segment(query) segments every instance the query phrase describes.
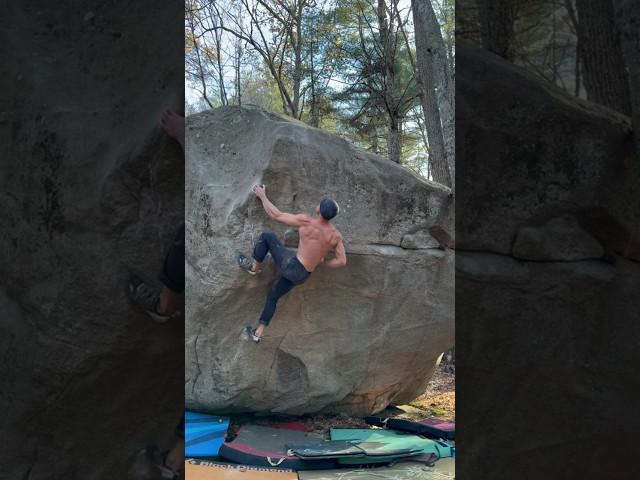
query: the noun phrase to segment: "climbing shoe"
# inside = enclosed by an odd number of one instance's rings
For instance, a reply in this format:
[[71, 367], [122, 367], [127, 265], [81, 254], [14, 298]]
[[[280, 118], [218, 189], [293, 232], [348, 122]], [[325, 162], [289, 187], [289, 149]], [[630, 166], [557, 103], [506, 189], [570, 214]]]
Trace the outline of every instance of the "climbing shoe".
[[253, 342], [258, 343], [260, 342], [261, 338], [255, 334], [255, 329], [254, 329], [250, 326], [246, 326], [244, 330], [244, 331]]
[[239, 267], [241, 268], [251, 275], [254, 276], [261, 272], [259, 271], [261, 270], [255, 271], [252, 269], [253, 265], [253, 263], [252, 259], [242, 254], [239, 254], [237, 259]]
[[131, 302], [141, 308], [157, 323], [164, 323], [179, 314], [177, 311], [172, 314], [159, 313], [158, 308], [160, 301], [160, 291], [147, 284], [142, 278], [135, 274], [130, 273], [128, 278], [126, 287], [127, 295]]
[[162, 477], [163, 479], [172, 480], [178, 480], [178, 475], [166, 466], [166, 459], [168, 452], [160, 452], [160, 449], [155, 445], [150, 445], [145, 448], [145, 456], [148, 462], [155, 467]]

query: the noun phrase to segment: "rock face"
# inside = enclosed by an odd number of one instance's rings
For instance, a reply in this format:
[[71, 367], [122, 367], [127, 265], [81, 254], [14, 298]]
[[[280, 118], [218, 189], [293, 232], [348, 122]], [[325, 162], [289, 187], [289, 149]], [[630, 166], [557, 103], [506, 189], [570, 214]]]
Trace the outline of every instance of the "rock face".
[[[577, 100], [537, 80], [534, 75], [487, 52], [460, 41], [456, 44], [458, 197], [456, 201], [456, 306], [458, 333], [456, 340], [458, 396], [466, 406], [458, 411], [457, 423], [480, 435], [461, 436], [459, 448], [470, 454], [460, 458], [458, 471], [463, 478], [534, 478], [547, 477], [608, 478], [612, 465], [627, 465], [635, 458], [632, 441], [640, 427], [640, 419], [634, 411], [640, 386], [637, 373], [640, 299], [637, 292], [640, 281], [640, 238], [637, 233], [640, 217], [640, 163], [634, 155], [629, 119], [592, 104]], [[620, 440], [611, 449], [601, 444], [603, 437]], [[597, 450], [608, 459], [606, 466], [590, 453]]]
[[[321, 131], [255, 109], [224, 107], [187, 118], [186, 216], [187, 220], [186, 405], [217, 412], [241, 411], [301, 413], [322, 412], [375, 413], [391, 403], [406, 402], [423, 392], [441, 353], [454, 344], [452, 252], [426, 241], [428, 232], [437, 231], [440, 237], [453, 238], [451, 200], [447, 189], [424, 181], [401, 167], [375, 156], [357, 151], [342, 140]], [[235, 257], [239, 251], [250, 252], [257, 236], [265, 228], [272, 229], [292, 247], [297, 243], [296, 233], [270, 220], [251, 191], [252, 184], [266, 184], [268, 197], [283, 211], [312, 213], [321, 197], [327, 194], [337, 199], [342, 211], [334, 222], [343, 234], [349, 262], [345, 268], [336, 270], [318, 268], [306, 282], [281, 299], [275, 316], [259, 346], [241, 338], [242, 327], [256, 323], [275, 273], [269, 263], [261, 275], [253, 278], [237, 268]], [[409, 249], [402, 246], [406, 234], [416, 237]]]
[[635, 139], [637, 147], [640, 151], [640, 134], [636, 133], [640, 131], [640, 50], [637, 45], [640, 45], [640, 5], [637, 1], [631, 0], [613, 0], [615, 15], [615, 25], [619, 36], [628, 77], [632, 106], [632, 110], [634, 129], [636, 132]]
[[535, 226], [523, 227], [518, 231], [513, 248], [513, 256], [520, 259], [527, 260], [550, 261], [573, 261], [589, 259], [598, 259], [603, 256], [604, 250], [598, 241], [581, 227], [576, 218], [570, 215], [564, 215], [552, 219], [542, 226]]
[[[84, 10], [77, 5], [27, 1], [5, 5], [0, 21], [3, 72], [0, 105], [0, 143], [3, 157], [0, 176], [0, 412], [2, 478], [50, 479], [55, 478], [127, 478], [128, 459], [151, 441], [168, 444], [181, 411], [183, 380], [183, 323], [157, 326], [127, 301], [123, 288], [122, 276], [129, 267], [156, 277], [184, 208], [183, 163], [181, 148], [161, 131], [157, 123], [162, 108], [181, 106], [183, 80], [181, 43], [166, 48], [169, 34], [181, 39], [181, 3], [159, 10], [150, 2], [93, 5]], [[176, 24], [173, 34], [166, 26]]]

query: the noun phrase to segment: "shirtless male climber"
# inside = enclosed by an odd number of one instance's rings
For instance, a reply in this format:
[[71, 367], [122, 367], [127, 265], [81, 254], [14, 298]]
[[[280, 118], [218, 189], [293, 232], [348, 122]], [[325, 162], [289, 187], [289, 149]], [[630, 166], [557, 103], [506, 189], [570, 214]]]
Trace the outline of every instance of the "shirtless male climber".
[[[281, 212], [267, 197], [265, 187], [255, 185], [252, 191], [261, 201], [268, 216], [274, 220], [283, 224], [299, 228], [299, 246], [296, 254], [288, 251], [273, 232], [266, 230], [261, 233], [253, 251], [252, 259], [241, 254], [238, 258], [239, 266], [253, 276], [260, 272], [260, 266], [270, 252], [281, 275], [268, 292], [265, 306], [259, 321], [259, 328], [246, 327], [246, 331], [254, 342], [259, 342], [266, 328], [269, 324], [275, 312], [278, 300], [293, 288], [305, 282], [320, 263], [332, 269], [346, 266], [346, 254], [341, 234], [330, 222], [339, 212], [339, 208], [334, 199], [324, 197], [316, 208], [316, 216], [313, 217], [305, 214], [293, 214]], [[335, 251], [335, 258], [324, 262], [324, 257], [331, 251]]]

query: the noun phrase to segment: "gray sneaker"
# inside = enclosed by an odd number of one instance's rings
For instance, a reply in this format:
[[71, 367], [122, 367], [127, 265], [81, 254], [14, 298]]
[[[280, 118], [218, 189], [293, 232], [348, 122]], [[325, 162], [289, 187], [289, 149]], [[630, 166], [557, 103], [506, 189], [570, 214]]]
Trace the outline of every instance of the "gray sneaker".
[[246, 326], [244, 329], [244, 333], [246, 333], [251, 340], [256, 343], [259, 343], [261, 339], [262, 338], [256, 335], [255, 334], [255, 329], [254, 329], [250, 326]]
[[158, 313], [158, 308], [160, 297], [160, 291], [147, 284], [142, 278], [135, 274], [130, 273], [128, 279], [126, 288], [128, 297], [130, 301], [141, 308], [157, 323], [165, 323], [176, 315]]
[[261, 272], [259, 271], [261, 270], [255, 271], [253, 269], [253, 263], [252, 259], [242, 254], [239, 254], [237, 258], [238, 265], [244, 270], [251, 275], [254, 276]]

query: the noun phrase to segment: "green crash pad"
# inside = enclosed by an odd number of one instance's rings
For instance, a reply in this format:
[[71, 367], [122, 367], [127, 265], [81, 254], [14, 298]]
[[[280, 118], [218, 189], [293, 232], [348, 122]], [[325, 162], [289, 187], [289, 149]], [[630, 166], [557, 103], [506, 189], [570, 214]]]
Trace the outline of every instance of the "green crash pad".
[[287, 445], [287, 448], [293, 452], [298, 457], [303, 459], [324, 458], [337, 458], [355, 455], [361, 456], [366, 453], [361, 449], [350, 441], [326, 441], [307, 444]]
[[353, 455], [337, 459], [339, 463], [347, 465], [389, 462], [402, 457], [427, 454], [433, 454], [440, 458], [451, 456], [451, 449], [446, 444], [434, 441], [414, 434], [382, 429], [341, 429], [337, 428], [330, 431], [331, 441], [349, 441], [364, 451], [364, 455], [360, 456]]
[[437, 468], [438, 461], [435, 467], [430, 467], [418, 462], [404, 461], [392, 466], [386, 466], [363, 468], [356, 469], [352, 468], [311, 471], [298, 471], [299, 480], [453, 480], [454, 474], [441, 471]]

